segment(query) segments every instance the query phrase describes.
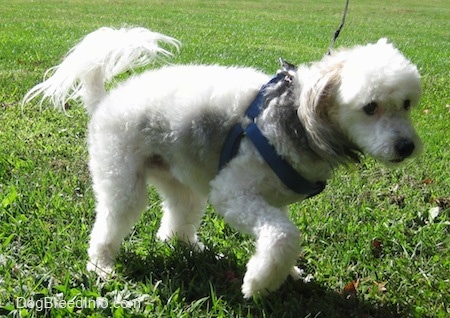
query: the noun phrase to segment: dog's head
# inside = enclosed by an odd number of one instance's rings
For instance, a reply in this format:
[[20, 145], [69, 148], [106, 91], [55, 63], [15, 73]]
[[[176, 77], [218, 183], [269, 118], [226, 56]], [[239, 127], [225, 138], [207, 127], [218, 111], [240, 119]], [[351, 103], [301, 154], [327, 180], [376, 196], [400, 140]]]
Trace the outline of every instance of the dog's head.
[[[333, 53], [314, 65], [319, 71], [320, 75], [309, 91], [309, 101], [316, 116], [320, 118], [319, 123], [332, 127], [327, 133], [334, 142], [363, 152], [388, 165], [401, 162], [405, 159], [417, 155], [422, 148], [422, 144], [410, 120], [410, 112], [418, 104], [421, 93], [420, 76], [416, 67], [385, 39], [381, 39], [376, 43], [339, 51]], [[306, 115], [299, 109], [299, 117]]]

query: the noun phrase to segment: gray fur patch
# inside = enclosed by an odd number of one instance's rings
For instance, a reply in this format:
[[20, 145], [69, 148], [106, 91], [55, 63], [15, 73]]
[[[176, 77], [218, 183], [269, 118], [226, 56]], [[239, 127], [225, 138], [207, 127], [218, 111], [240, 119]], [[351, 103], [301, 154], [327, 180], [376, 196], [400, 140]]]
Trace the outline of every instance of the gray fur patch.
[[295, 94], [294, 89], [302, 89], [289, 81], [282, 81], [267, 89], [265, 108], [267, 108], [267, 124], [277, 126], [274, 130], [278, 134], [274, 137], [279, 140], [287, 139], [293, 147], [298, 150], [300, 157], [302, 152], [306, 152], [310, 155], [314, 154], [318, 159], [328, 161], [332, 167], [338, 164], [359, 161], [358, 149], [337, 130], [333, 128], [333, 124], [328, 121], [326, 110], [324, 114], [313, 113], [316, 118], [317, 123], [322, 123], [314, 127], [315, 133], [323, 131], [320, 135], [327, 135], [328, 150], [326, 154], [313, 143], [315, 139], [311, 137], [310, 133], [305, 127], [298, 115], [298, 107], [307, 107], [310, 105], [300, 105], [296, 98], [297, 94]]

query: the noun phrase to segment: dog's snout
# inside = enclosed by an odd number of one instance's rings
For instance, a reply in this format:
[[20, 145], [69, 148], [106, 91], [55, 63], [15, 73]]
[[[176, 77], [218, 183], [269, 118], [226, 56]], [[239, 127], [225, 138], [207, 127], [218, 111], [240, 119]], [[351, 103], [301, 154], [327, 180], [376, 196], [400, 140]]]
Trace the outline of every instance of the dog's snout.
[[401, 139], [395, 144], [395, 148], [396, 152], [400, 157], [405, 158], [411, 155], [413, 152], [415, 148], [415, 146], [414, 142], [408, 139]]

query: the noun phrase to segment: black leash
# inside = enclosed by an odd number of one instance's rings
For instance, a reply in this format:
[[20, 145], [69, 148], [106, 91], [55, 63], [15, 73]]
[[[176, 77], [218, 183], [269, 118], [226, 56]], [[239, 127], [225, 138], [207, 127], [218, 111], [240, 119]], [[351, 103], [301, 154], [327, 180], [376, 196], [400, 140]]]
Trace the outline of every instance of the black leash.
[[346, 2], [342, 18], [341, 22], [338, 28], [335, 32], [329, 48], [327, 55], [330, 55], [335, 43], [335, 42], [339, 35], [344, 25], [347, 13], [349, 1], [350, 0], [346, 0]]

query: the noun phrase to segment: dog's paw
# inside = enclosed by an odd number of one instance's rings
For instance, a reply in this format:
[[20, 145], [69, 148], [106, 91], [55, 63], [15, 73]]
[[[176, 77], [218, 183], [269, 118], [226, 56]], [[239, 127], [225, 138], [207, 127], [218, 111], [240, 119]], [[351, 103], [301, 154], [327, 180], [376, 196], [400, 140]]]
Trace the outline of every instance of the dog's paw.
[[101, 265], [97, 262], [95, 263], [89, 260], [86, 267], [87, 271], [95, 272], [100, 278], [104, 280], [108, 280], [112, 278], [115, 274], [112, 265]]
[[157, 232], [156, 235], [157, 239], [161, 241], [162, 242], [169, 242], [175, 235], [174, 231], [161, 226]]
[[250, 282], [245, 282], [242, 286], [241, 290], [244, 298], [247, 299], [251, 298], [251, 297], [259, 295], [262, 296], [267, 295], [269, 291], [266, 289], [261, 289], [261, 287], [254, 281]]
[[185, 246], [193, 252], [200, 253], [204, 251], [205, 249], [205, 245], [199, 241], [198, 240], [195, 242], [185, 241], [181, 241], [179, 242], [185, 245]]
[[95, 272], [98, 276], [104, 280], [108, 280], [113, 276], [114, 272], [114, 259], [113, 254], [109, 248], [105, 248], [103, 245], [99, 245], [91, 244], [91, 245], [88, 251], [89, 259], [86, 266], [87, 271]]
[[205, 245], [201, 242], [197, 240], [198, 241], [193, 244], [192, 243], [188, 243], [192, 250], [196, 252], [203, 252], [205, 249]]
[[268, 259], [261, 258], [253, 256], [247, 265], [247, 271], [244, 277], [242, 288], [242, 292], [245, 298], [249, 298], [255, 295], [264, 295], [279, 288], [289, 274], [289, 268], [284, 268], [283, 264], [276, 262], [268, 262]]
[[166, 242], [170, 241], [174, 236], [180, 241], [184, 243], [194, 251], [197, 252], [202, 252], [205, 248], [204, 244], [199, 241], [196, 232], [196, 227], [191, 224], [184, 224], [186, 225], [179, 226], [176, 230], [168, 229], [165, 227], [160, 227], [157, 233], [157, 238], [161, 241]]

